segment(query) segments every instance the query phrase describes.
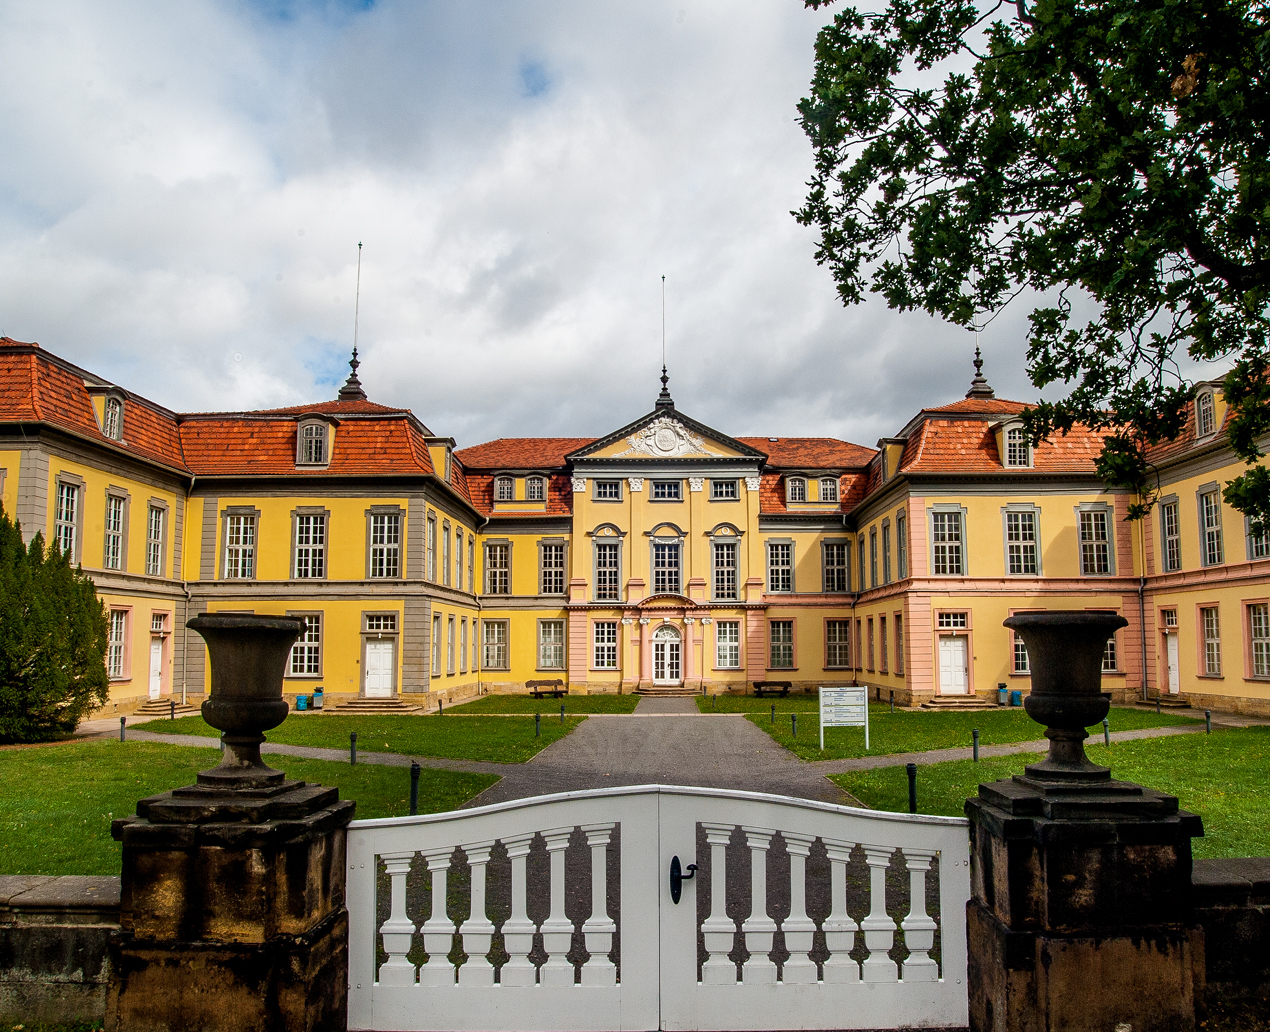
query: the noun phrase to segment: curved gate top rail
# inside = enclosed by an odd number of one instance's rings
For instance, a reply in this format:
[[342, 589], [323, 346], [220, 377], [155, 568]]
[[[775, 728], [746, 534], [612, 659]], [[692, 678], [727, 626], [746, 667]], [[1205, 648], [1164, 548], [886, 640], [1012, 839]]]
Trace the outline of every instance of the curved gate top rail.
[[[424, 816], [354, 821], [348, 833], [348, 905], [350, 920], [349, 1027], [355, 1029], [605, 1032], [621, 1029], [746, 1030], [966, 1025], [965, 905], [969, 895], [968, 821], [958, 818], [888, 813], [752, 792], [652, 785], [564, 793]], [[672, 892], [671, 866], [683, 874]]]

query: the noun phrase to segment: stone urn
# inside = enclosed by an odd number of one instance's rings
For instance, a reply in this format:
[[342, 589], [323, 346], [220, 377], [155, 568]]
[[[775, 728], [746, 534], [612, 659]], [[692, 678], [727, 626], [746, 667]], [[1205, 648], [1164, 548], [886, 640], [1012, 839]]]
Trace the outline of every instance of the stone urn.
[[282, 784], [284, 774], [266, 766], [260, 757], [260, 745], [266, 740], [263, 733], [283, 723], [290, 709], [282, 696], [283, 678], [291, 649], [305, 625], [302, 619], [293, 617], [234, 614], [206, 614], [190, 619], [186, 625], [200, 634], [208, 645], [211, 668], [211, 694], [200, 709], [206, 723], [223, 732], [224, 758], [218, 767], [198, 774], [198, 785], [233, 790]]
[[1045, 726], [1050, 745], [1046, 759], [1025, 769], [1030, 777], [1047, 782], [1096, 783], [1110, 781], [1110, 769], [1093, 764], [1085, 755], [1083, 742], [1088, 736], [1087, 727], [1100, 723], [1110, 710], [1109, 696], [1101, 692], [1102, 660], [1107, 640], [1129, 621], [1114, 613], [1082, 611], [1049, 611], [1014, 615], [1003, 623], [1021, 637], [1026, 645], [1031, 671], [1031, 692], [1023, 704], [1030, 717]]

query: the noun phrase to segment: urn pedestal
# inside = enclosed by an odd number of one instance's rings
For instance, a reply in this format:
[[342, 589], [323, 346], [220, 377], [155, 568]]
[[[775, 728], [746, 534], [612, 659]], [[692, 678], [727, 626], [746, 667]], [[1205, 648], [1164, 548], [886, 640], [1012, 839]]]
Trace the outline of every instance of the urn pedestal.
[[1106, 640], [1127, 621], [1113, 613], [1052, 612], [1017, 615], [1004, 622], [1026, 642], [1032, 671], [1032, 693], [1024, 704], [1030, 716], [1046, 725], [1050, 754], [1017, 777], [983, 785], [964, 809], [971, 822], [972, 897], [968, 907], [970, 1021], [975, 1032], [1069, 1032], [1130, 1028], [1134, 1032], [1176, 1032], [1195, 1029], [1195, 1003], [1204, 981], [1203, 935], [1191, 919], [1191, 838], [1203, 834], [1199, 817], [1179, 810], [1176, 797], [1111, 777], [1110, 769], [1092, 764], [1084, 754], [1085, 727], [1101, 722], [1110, 705], [1101, 692], [1101, 659]]
[[338, 790], [291, 780], [263, 764], [258, 750], [266, 732], [288, 715], [281, 691], [286, 658], [303, 625], [298, 618], [213, 615], [197, 617], [188, 624], [208, 642], [212, 677], [212, 694], [203, 705], [204, 720], [224, 732], [225, 752], [220, 766], [200, 773], [196, 784], [139, 801], [136, 816], [113, 822], [112, 833], [123, 846], [121, 930], [112, 953], [117, 977], [108, 1002], [107, 1029], [137, 1032], [294, 1030], [302, 1032], [345, 1028], [347, 991], [347, 913], [345, 907], [345, 834], [356, 804], [338, 799]]

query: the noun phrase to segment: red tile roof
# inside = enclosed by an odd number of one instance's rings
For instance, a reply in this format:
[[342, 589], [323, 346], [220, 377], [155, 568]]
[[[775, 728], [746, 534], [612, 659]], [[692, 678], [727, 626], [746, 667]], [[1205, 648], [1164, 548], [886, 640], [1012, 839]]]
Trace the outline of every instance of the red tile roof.
[[876, 453], [875, 449], [832, 438], [780, 438], [742, 437], [737, 440], [768, 455], [768, 465], [772, 467], [814, 469], [855, 468], [864, 466]]
[[297, 416], [312, 413], [338, 416], [345, 415], [367, 415], [408, 414], [410, 410], [397, 407], [390, 407], [364, 400], [350, 401], [332, 400], [288, 407], [247, 412], [207, 412], [182, 414], [186, 416], [233, 416], [237, 415], [268, 416]]
[[1025, 403], [993, 398], [967, 398], [956, 402], [945, 405], [923, 409], [924, 412], [954, 413], [1017, 414], [1030, 406]]
[[1208, 446], [1216, 440], [1226, 441], [1226, 428], [1232, 412], [1232, 406], [1227, 406], [1224, 412], [1221, 426], [1215, 436], [1199, 440], [1196, 436], [1196, 416], [1194, 399], [1188, 403], [1185, 423], [1179, 434], [1171, 440], [1161, 442], [1147, 449], [1147, 458], [1152, 464], [1159, 465], [1183, 455], [1199, 447]]
[[455, 451], [468, 470], [501, 470], [562, 468], [566, 465], [565, 456], [590, 444], [598, 438], [516, 438], [498, 440]]
[[[572, 482], [569, 476], [557, 474], [547, 476], [546, 504], [545, 515], [567, 516], [572, 514]], [[468, 481], [471, 502], [478, 511], [487, 516], [494, 515], [493, 482], [495, 478], [493, 473], [468, 473]], [[499, 518], [531, 518], [544, 516], [544, 509], [515, 512], [502, 512], [498, 514]]]
[[[927, 419], [910, 437], [901, 460], [900, 471], [907, 473], [995, 473], [1003, 470], [992, 426], [987, 421]], [[1043, 472], [1071, 472], [1094, 473], [1096, 457], [1102, 450], [1102, 436], [1079, 426], [1066, 436], [1059, 435], [1034, 449], [1033, 469]]]

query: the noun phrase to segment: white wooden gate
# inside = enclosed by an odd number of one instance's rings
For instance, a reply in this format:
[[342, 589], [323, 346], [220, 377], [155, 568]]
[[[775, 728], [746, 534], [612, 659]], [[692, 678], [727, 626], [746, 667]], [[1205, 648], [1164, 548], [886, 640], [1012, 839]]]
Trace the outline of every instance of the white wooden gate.
[[[755, 793], [660, 785], [561, 794], [430, 816], [353, 822], [348, 839], [350, 942], [349, 1029], [382, 1030], [561, 1032], [882, 1028], [967, 1025], [965, 909], [970, 887], [966, 820], [869, 811]], [[692, 877], [673, 902], [670, 873], [674, 857]], [[809, 888], [819, 902], [808, 909]]]

